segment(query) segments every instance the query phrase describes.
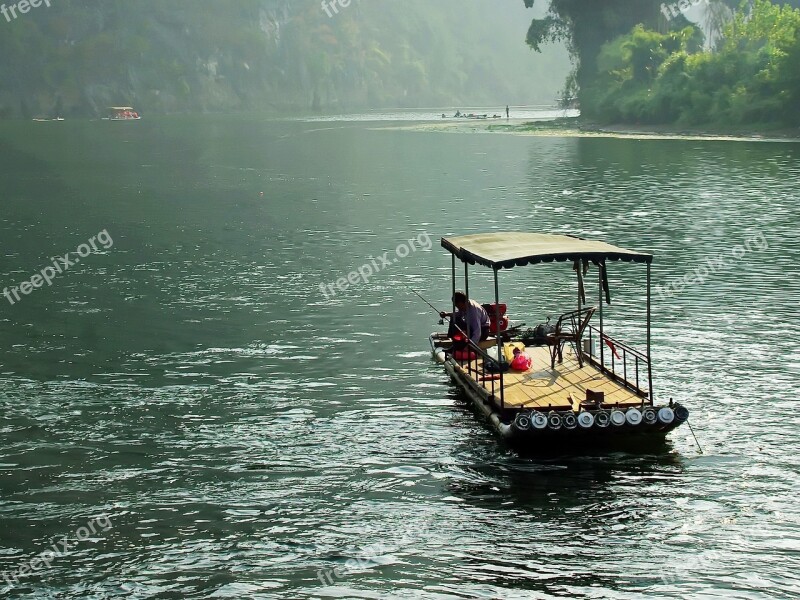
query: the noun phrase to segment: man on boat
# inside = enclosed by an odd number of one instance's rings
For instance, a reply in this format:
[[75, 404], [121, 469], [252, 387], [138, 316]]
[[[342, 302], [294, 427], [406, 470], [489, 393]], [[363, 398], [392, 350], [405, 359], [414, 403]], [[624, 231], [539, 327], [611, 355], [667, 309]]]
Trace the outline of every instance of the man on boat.
[[451, 321], [448, 333], [449, 338], [453, 338], [458, 332], [460, 327], [463, 332], [468, 332], [471, 340], [476, 344], [487, 339], [490, 331], [490, 321], [488, 313], [480, 304], [473, 300], [468, 300], [466, 294], [461, 291], [456, 291], [453, 297], [453, 302], [456, 308], [456, 312], [452, 313], [440, 312], [441, 318], [451, 317]]

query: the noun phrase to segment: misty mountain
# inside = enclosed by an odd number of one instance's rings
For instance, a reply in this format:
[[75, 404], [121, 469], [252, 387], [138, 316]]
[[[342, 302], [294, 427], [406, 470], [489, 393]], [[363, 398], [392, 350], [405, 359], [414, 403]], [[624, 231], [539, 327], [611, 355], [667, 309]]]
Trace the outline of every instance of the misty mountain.
[[317, 111], [391, 107], [495, 105], [554, 102], [570, 68], [568, 54], [562, 46], [548, 47], [542, 55], [529, 51], [524, 42], [531, 15], [520, 0], [436, 0], [353, 0], [347, 7], [332, 3], [326, 8], [317, 0], [59, 0], [47, 8], [44, 4], [10, 21], [0, 18], [0, 115], [7, 117], [57, 112], [66, 115], [99, 115], [110, 105], [129, 104], [144, 112], [211, 111]]

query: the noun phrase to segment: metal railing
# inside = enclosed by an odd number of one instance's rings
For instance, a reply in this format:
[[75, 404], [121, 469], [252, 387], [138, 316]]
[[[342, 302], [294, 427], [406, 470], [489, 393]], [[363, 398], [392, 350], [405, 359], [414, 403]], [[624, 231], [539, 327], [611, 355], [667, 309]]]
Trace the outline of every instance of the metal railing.
[[[645, 354], [603, 333], [601, 337], [600, 331], [597, 327], [589, 325], [587, 329], [588, 333], [589, 347], [588, 358], [592, 363], [621, 384], [642, 396], [648, 396], [652, 401], [652, 393], [650, 371], [651, 367], [650, 362]], [[607, 353], [600, 349], [599, 358], [594, 354], [595, 340], [597, 340], [599, 345], [606, 345]], [[632, 371], [633, 378], [629, 380], [629, 371]], [[610, 361], [608, 360], [606, 355], [610, 355]], [[643, 390], [640, 380], [645, 387]], [[617, 356], [621, 351], [621, 357]]]
[[[497, 400], [497, 387], [499, 386], [500, 409], [504, 409], [504, 375], [502, 369], [502, 362], [499, 357], [498, 359], [493, 358], [477, 344], [470, 339], [468, 339], [465, 347], [475, 354], [475, 358], [469, 358], [466, 360], [458, 360], [455, 356], [453, 351], [448, 352], [463, 370], [466, 362], [466, 370], [469, 376], [482, 388], [486, 390], [485, 381], [486, 375], [500, 375], [499, 379], [491, 378], [491, 394], [493, 399]], [[486, 364], [494, 364], [497, 370], [495, 371], [487, 371]]]

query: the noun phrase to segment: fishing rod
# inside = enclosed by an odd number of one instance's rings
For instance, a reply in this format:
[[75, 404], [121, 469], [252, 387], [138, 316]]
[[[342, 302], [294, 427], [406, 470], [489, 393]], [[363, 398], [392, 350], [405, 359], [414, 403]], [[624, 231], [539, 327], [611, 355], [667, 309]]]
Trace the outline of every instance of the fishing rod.
[[449, 318], [448, 316], [442, 317], [443, 311], [438, 310], [438, 309], [420, 294], [412, 288], [406, 285], [407, 288], [424, 302], [440, 316], [439, 325], [444, 324], [444, 318]]
[[439, 311], [436, 307], [415, 290], [409, 286], [404, 286], [422, 300], [426, 304], [440, 316], [439, 325], [444, 324], [444, 319], [446, 318], [450, 320], [452, 326], [467, 340], [467, 344], [475, 345], [480, 351], [480, 347], [472, 341], [466, 331], [459, 326], [452, 317], [452, 314], [449, 314], [443, 311]]
[[[449, 319], [457, 330], [466, 337], [469, 338], [466, 332], [453, 321], [451, 313], [447, 313], [439, 310], [419, 293], [409, 286], [404, 286], [410, 291], [418, 297], [440, 316], [439, 325], [444, 324], [444, 319]], [[511, 331], [520, 329], [526, 323], [522, 323], [511, 328], [506, 331], [508, 335]], [[441, 317], [444, 313], [445, 317]], [[550, 320], [548, 316], [548, 322]]]

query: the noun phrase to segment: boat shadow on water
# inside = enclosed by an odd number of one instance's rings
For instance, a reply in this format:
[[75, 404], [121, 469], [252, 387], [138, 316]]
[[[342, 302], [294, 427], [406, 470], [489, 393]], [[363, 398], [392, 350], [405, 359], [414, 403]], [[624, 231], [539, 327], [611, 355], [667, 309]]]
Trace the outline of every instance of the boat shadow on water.
[[[611, 448], [560, 448], [535, 452], [518, 450], [504, 442], [481, 423], [456, 442], [452, 450], [460, 470], [459, 476], [448, 480], [445, 493], [461, 501], [461, 505], [487, 516], [482, 526], [496, 531], [497, 552], [464, 556], [461, 572], [483, 574], [478, 583], [548, 597], [582, 597], [570, 593], [580, 589], [624, 590], [625, 586], [616, 570], [608, 567], [593, 569], [574, 568], [576, 556], [606, 555], [617, 556], [619, 539], [624, 539], [630, 529], [637, 531], [660, 510], [660, 487], [685, 477], [688, 459], [675, 452], [668, 441]], [[459, 426], [475, 420], [476, 411], [469, 398], [454, 391], [452, 411]], [[636, 584], [644, 589], [663, 584], [661, 572], [644, 566]], [[520, 557], [511, 568], [507, 555], [520, 551]], [[471, 536], [465, 534], [464, 545], [470, 545]]]

